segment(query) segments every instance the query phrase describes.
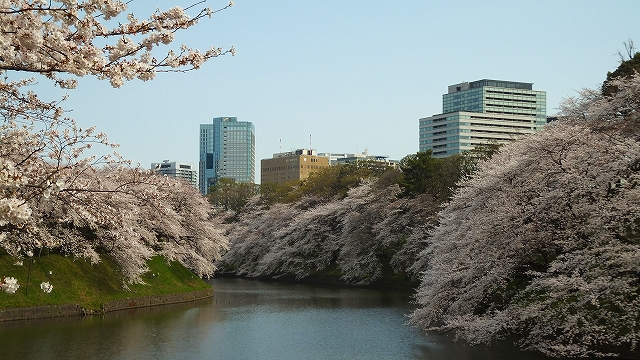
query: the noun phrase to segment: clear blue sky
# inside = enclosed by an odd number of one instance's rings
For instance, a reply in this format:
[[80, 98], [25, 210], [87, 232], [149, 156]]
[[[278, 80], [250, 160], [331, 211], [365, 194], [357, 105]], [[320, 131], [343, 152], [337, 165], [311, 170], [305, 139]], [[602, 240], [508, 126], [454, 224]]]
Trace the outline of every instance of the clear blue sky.
[[[534, 89], [547, 91], [547, 115], [554, 114], [560, 101], [584, 87], [597, 87], [619, 63], [618, 51], [624, 50], [623, 42], [633, 38], [640, 48], [640, 1], [632, 0], [440, 1], [305, 1], [236, 0], [234, 7], [217, 14], [178, 36], [177, 41], [203, 50], [213, 45], [225, 48], [235, 46], [238, 54], [210, 60], [198, 71], [180, 74], [160, 74], [151, 82], [133, 81], [113, 90], [107, 82], [82, 77], [78, 89], [67, 91], [71, 97], [64, 106], [83, 128], [94, 124], [120, 146], [117, 152], [148, 169], [151, 163], [167, 159], [197, 164], [199, 124], [211, 122], [214, 117], [237, 116], [239, 120], [253, 122], [256, 130], [256, 179], [259, 183], [259, 161], [281, 150], [308, 148], [311, 134], [313, 148], [321, 152], [362, 152], [366, 147], [371, 155], [387, 155], [396, 160], [418, 150], [418, 119], [441, 112], [441, 99], [450, 84], [486, 78], [534, 83]], [[157, 8], [188, 7], [194, 0], [137, 0], [129, 6], [136, 16], [145, 17]], [[41, 80], [34, 90], [53, 101], [56, 94], [48, 80]], [[225, 6], [227, 1], [208, 0], [203, 6], [218, 8]]]

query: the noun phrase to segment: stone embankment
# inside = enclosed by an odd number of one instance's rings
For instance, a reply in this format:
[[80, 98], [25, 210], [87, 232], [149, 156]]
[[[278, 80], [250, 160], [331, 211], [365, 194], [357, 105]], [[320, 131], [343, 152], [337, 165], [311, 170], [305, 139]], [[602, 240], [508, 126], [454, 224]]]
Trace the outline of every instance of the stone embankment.
[[207, 289], [198, 291], [182, 293], [158, 295], [151, 296], [121, 299], [110, 301], [103, 305], [101, 310], [94, 310], [84, 309], [80, 306], [76, 304], [58, 305], [51, 305], [32, 307], [0, 309], [0, 322], [6, 321], [36, 319], [66, 316], [78, 316], [100, 314], [120, 310], [124, 310], [143, 307], [181, 303], [209, 298], [213, 296], [213, 289]]

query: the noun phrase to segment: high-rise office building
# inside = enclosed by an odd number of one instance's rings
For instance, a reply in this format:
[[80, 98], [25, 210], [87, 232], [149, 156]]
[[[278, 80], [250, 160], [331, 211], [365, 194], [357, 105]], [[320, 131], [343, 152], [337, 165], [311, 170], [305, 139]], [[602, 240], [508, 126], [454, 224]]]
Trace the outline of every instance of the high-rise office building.
[[219, 178], [226, 178], [245, 183], [255, 183], [255, 130], [252, 122], [238, 121], [236, 117], [219, 117], [213, 119], [212, 124], [200, 124], [200, 133], [199, 189], [202, 194], [207, 194], [209, 187], [216, 184]]
[[449, 86], [448, 93], [443, 95], [443, 113], [419, 120], [419, 151], [432, 150], [433, 157], [444, 157], [471, 150], [476, 147], [494, 143], [500, 144], [514, 140], [524, 135], [531, 134], [542, 129], [546, 123], [546, 92], [532, 89], [532, 83], [526, 83], [485, 79], [472, 82], [466, 82]]
[[151, 163], [151, 169], [161, 174], [166, 176], [170, 176], [185, 180], [186, 182], [195, 187], [199, 186], [198, 185], [198, 180], [197, 171], [192, 164], [176, 162], [169, 162], [169, 160], [165, 160], [161, 163]]

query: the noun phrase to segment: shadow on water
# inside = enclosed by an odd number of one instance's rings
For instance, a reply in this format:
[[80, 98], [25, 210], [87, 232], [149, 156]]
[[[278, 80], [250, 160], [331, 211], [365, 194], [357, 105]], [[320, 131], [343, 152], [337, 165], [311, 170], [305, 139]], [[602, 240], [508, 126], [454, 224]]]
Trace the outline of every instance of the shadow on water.
[[538, 354], [523, 352], [507, 342], [490, 346], [469, 346], [440, 334], [424, 334], [406, 324], [406, 316], [414, 308], [409, 302], [411, 293], [407, 292], [309, 284], [281, 283], [231, 278], [209, 280], [214, 289], [214, 298], [188, 303], [120, 311], [98, 316], [62, 318], [0, 323], [0, 358], [5, 359], [291, 359], [474, 359], [511, 359], [538, 360], [546, 358]]

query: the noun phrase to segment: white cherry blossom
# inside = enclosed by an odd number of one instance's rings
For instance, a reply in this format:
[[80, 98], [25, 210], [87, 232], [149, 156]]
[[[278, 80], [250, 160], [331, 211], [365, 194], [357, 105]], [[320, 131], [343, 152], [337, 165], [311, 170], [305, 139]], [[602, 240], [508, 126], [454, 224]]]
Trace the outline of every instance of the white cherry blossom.
[[[47, 248], [94, 262], [100, 261], [98, 250], [113, 257], [122, 270], [126, 281], [140, 281], [140, 275], [146, 271], [146, 260], [157, 254], [179, 261], [200, 276], [211, 276], [215, 270], [213, 263], [226, 248], [226, 239], [211, 225], [209, 204], [193, 188], [176, 180], [164, 178], [134, 166], [116, 153], [86, 156], [85, 151], [96, 145], [117, 147], [93, 127], [80, 127], [73, 119], [67, 118], [60, 101], [44, 101], [28, 89], [35, 81], [30, 74], [42, 74], [64, 89], [77, 86], [76, 77], [91, 76], [108, 81], [116, 88], [133, 79], [152, 80], [158, 72], [195, 70], [211, 58], [235, 52], [218, 48], [201, 52], [183, 44], [175, 54], [170, 48], [162, 49], [173, 42], [176, 32], [185, 31], [216, 11], [175, 8], [164, 11], [156, 9], [144, 20], [127, 13], [127, 2], [117, 0], [54, 1], [32, 0], [0, 0], [0, 162], [0, 248], [18, 259], [33, 255], [37, 249]], [[18, 289], [12, 278], [5, 278], [3, 290]], [[50, 283], [42, 289], [51, 289]]]
[[12, 294], [14, 294], [20, 286], [15, 278], [11, 277], [5, 277], [3, 281], [1, 282], [0, 283], [0, 289], [1, 289], [7, 293]]
[[411, 316], [411, 322], [421, 328], [453, 332], [472, 343], [484, 343], [515, 334], [521, 336], [520, 345], [556, 357], [626, 356], [637, 355], [640, 334], [638, 330], [640, 255], [640, 133], [637, 114], [640, 107], [640, 75], [614, 81], [620, 91], [611, 97], [604, 96], [598, 91], [584, 90], [579, 97], [568, 99], [563, 105], [560, 121], [541, 132], [503, 147], [492, 159], [480, 165], [477, 174], [463, 182], [451, 201], [440, 214], [439, 224], [429, 235], [429, 244], [414, 267], [422, 274], [422, 282], [416, 297], [419, 307]]
[[53, 287], [49, 282], [42, 282], [40, 286], [43, 291], [44, 292], [48, 294], [49, 293], [52, 291]]

